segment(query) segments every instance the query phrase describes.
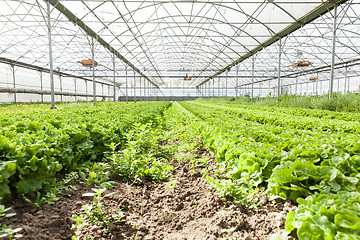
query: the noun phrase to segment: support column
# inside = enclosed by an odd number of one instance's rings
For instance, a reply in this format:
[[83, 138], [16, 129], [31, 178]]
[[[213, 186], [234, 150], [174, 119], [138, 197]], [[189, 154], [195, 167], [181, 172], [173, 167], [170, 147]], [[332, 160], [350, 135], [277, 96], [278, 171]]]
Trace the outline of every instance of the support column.
[[[113, 101], [116, 102], [116, 71], [115, 56], [115, 51], [113, 54]], [[110, 91], [109, 94], [110, 96]]]
[[[43, 74], [41, 70], [40, 72], [40, 84], [41, 92], [43, 89]], [[41, 101], [43, 104], [43, 94], [41, 94]]]
[[49, 56], [50, 74], [50, 79], [51, 97], [51, 105], [50, 109], [56, 109], [55, 104], [54, 86], [53, 75], [53, 68], [52, 49], [52, 43], [51, 28], [50, 9], [50, 4], [48, 0], [47, 3], [47, 15], [48, 25], [47, 23], [48, 31], [48, 42]]
[[252, 59], [252, 78], [251, 93], [251, 103], [253, 103], [253, 99], [254, 87], [254, 65], [255, 57], [253, 54]]
[[[322, 90], [322, 81], [320, 81], [320, 91]], [[320, 93], [321, 96], [322, 92], [320, 92]]]
[[295, 90], [295, 95], [297, 95], [298, 83], [298, 77], [296, 77]]
[[85, 79], [86, 91], [86, 101], [88, 101], [88, 85], [86, 80]]
[[[13, 75], [13, 87], [15, 91], [16, 88], [16, 82], [15, 71], [15, 67], [12, 63], [11, 68]], [[16, 92], [14, 92], [14, 103], [18, 102], [17, 101], [16, 96]]]
[[282, 46], [281, 39], [279, 39], [279, 55], [278, 59], [279, 63], [278, 66], [278, 92], [277, 100], [279, 103], [281, 92], [281, 58]]
[[142, 78], [140, 75], [139, 80], [140, 84], [139, 85], [139, 101], [142, 101], [142, 94], [141, 90], [142, 82]]
[[309, 85], [310, 84], [306, 83], [307, 90], [306, 91], [307, 95], [309, 95]]
[[208, 93], [210, 99], [211, 97], [211, 90], [210, 79], [208, 82], [208, 87], [209, 95]]
[[228, 78], [228, 74], [229, 70], [226, 70], [226, 77], [225, 90], [225, 97], [227, 100], [227, 90]]
[[212, 81], [213, 79], [213, 90], [212, 97], [215, 98], [215, 80], [213, 77]]
[[74, 77], [74, 91], [75, 95], [74, 98], [75, 96], [75, 101], [77, 101], [77, 94], [76, 96], [77, 90], [76, 77]]
[[136, 104], [136, 73], [134, 70], [133, 72], [134, 76], [133, 74], [134, 88], [134, 101]]
[[220, 98], [220, 77], [218, 77], [218, 98]]
[[[347, 83], [347, 67], [345, 67], [345, 73], [344, 88], [344, 93], [345, 95], [348, 91], [349, 92], [349, 85]], [[347, 88], [348, 90], [346, 90], [346, 86]]]
[[92, 70], [93, 86], [93, 102], [95, 107], [97, 105], [96, 100], [96, 90], [95, 73], [95, 68], [94, 70], [95, 65], [94, 60], [95, 62], [94, 57], [94, 38], [91, 38], [92, 42], [91, 40], [91, 44], [92, 60]]
[[[61, 93], [62, 93], [63, 92], [62, 85], [62, 77], [63, 76], [59, 75], [60, 90]], [[60, 97], [60, 102], [63, 102], [63, 95], [61, 94]]]
[[[102, 90], [102, 94], [104, 97], [104, 84], [103, 83], [101, 84]], [[103, 97], [102, 97], [103, 99], [105, 98]]]
[[334, 76], [335, 55], [336, 45], [336, 31], [337, 25], [336, 27], [337, 15], [337, 6], [335, 6], [334, 11], [333, 21], [333, 25], [332, 46], [332, 53], [331, 64], [329, 88], [329, 100], [331, 100], [333, 92]]
[[348, 84], [347, 83], [348, 89], [348, 91], [346, 92], [350, 93], [350, 77], [347, 76], [348, 72], [348, 67], [346, 67], [346, 76]]
[[238, 77], [239, 65], [237, 65], [236, 68], [236, 80], [235, 93], [235, 97], [236, 101], [238, 97], [238, 88], [237, 90], [238, 86]]
[[205, 82], [204, 84], [204, 91], [205, 99], [207, 97], [206, 84]]
[[145, 98], [146, 94], [146, 80], [144, 77], [144, 101], [146, 101], [146, 96]]
[[318, 96], [318, 73], [315, 81], [316, 85], [316, 90], [315, 95]]
[[150, 102], [151, 94], [151, 84], [152, 83], [148, 82], [148, 92], [149, 100]]
[[128, 75], [127, 66], [125, 66], [125, 74], [126, 86], [125, 84], [126, 88], [126, 93], [125, 100], [126, 98], [126, 103], [128, 103], [128, 77], [127, 73]]

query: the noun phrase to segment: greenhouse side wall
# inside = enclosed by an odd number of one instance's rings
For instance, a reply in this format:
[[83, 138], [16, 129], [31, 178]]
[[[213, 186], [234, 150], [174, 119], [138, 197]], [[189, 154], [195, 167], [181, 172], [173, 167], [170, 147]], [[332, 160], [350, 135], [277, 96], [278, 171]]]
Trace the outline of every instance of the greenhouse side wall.
[[[49, 73], [25, 68], [4, 63], [0, 63], [0, 103], [10, 103], [51, 102], [50, 74]], [[93, 88], [93, 84], [91, 81], [87, 81], [74, 77], [70, 77], [66, 75], [60, 76], [54, 73], [54, 80], [55, 102], [62, 102], [85, 101], [92, 101]], [[101, 83], [97, 82], [96, 85], [97, 101], [108, 100], [113, 100], [113, 85], [106, 83]]]

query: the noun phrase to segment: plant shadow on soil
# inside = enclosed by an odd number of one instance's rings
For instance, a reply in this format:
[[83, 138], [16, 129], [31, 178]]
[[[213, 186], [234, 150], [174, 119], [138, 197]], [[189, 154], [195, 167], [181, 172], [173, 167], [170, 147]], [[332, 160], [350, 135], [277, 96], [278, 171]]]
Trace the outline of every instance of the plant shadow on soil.
[[[193, 169], [186, 161], [173, 163], [174, 169], [172, 178], [167, 182], [154, 183], [149, 181], [138, 184], [132, 184], [120, 182], [115, 184], [113, 189], [105, 191], [105, 193], [114, 192], [110, 196], [103, 198], [103, 203], [114, 213], [121, 210], [125, 215], [126, 221], [122, 222], [109, 224], [107, 233], [96, 225], [90, 225], [78, 229], [78, 239], [142, 239], [147, 240], [166, 239], [187, 240], [220, 239], [269, 239], [272, 234], [276, 233], [281, 234], [284, 230], [284, 223], [288, 212], [294, 209], [294, 205], [288, 202], [267, 201], [266, 194], [262, 193], [262, 205], [257, 209], [249, 209], [233, 202], [220, 199], [208, 185], [200, 173], [201, 169]], [[53, 205], [46, 204], [37, 208], [32, 208], [23, 200], [16, 200], [7, 204], [17, 216], [7, 219], [5, 223], [11, 226], [23, 228], [21, 239], [71, 239], [75, 231], [70, 229], [74, 223], [72, 215], [81, 213], [82, 205], [90, 203], [92, 199], [81, 196], [91, 191], [91, 187], [84, 184], [76, 183], [76, 191], [64, 193], [62, 198]], [[196, 154], [211, 156], [211, 161], [215, 161], [209, 151], [200, 151]]]

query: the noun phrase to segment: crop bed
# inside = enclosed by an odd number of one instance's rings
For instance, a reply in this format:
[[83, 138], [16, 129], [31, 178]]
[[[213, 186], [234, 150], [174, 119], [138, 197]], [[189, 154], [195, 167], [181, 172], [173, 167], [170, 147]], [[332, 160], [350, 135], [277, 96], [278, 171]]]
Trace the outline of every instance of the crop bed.
[[320, 110], [310, 110], [256, 106], [243, 106], [194, 101], [178, 103], [160, 102], [128, 104], [101, 103], [97, 108], [87, 104], [63, 104], [56, 110], [48, 110], [42, 105], [10, 106], [0, 110], [1, 135], [0, 140], [0, 196], [3, 200], [0, 205], [1, 235], [26, 239], [268, 239], [360, 239], [360, 136], [360, 115], [355, 113], [349, 114]]

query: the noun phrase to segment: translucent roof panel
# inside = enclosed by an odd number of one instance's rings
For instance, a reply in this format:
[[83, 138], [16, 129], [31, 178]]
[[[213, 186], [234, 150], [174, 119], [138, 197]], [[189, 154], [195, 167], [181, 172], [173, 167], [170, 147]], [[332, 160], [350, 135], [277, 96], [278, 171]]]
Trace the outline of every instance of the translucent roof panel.
[[[305, 16], [330, 2], [346, 2], [344, 1], [301, 0], [291, 1], [287, 0], [205, 1], [191, 1], [185, 0], [163, 1], [152, 0], [110, 1], [59, 1], [51, 0], [51, 14], [54, 66], [58, 71], [84, 76], [91, 76], [89, 69], [85, 69], [79, 64], [79, 60], [91, 58], [91, 38], [88, 33], [89, 29], [99, 36], [124, 58], [156, 84], [163, 87], [169, 87], [170, 83], [176, 81], [182, 82], [185, 75], [192, 76], [192, 80], [185, 83], [189, 86], [194, 87], [260, 46], [270, 39], [277, 38], [279, 33], [296, 23]], [[46, 1], [19, 0], [17, 1], [0, 1], [0, 56], [6, 58], [48, 68], [48, 46]], [[283, 51], [293, 55], [302, 52], [303, 56], [314, 54], [330, 54], [314, 46], [321, 44], [328, 43], [329, 39], [321, 39], [317, 36], [329, 35], [331, 21], [331, 17], [322, 17], [318, 20], [323, 25], [301, 29], [296, 32], [299, 39], [288, 39], [286, 44], [295, 44], [300, 51], [287, 46]], [[96, 70], [97, 76], [106, 78], [112, 76], [112, 53], [95, 39], [95, 60], [101, 64]], [[264, 72], [275, 69], [274, 65], [266, 63], [264, 59], [276, 56], [278, 50], [275, 45], [258, 54], [264, 58], [258, 61]], [[116, 69], [118, 76], [125, 76], [125, 64], [117, 58]], [[348, 24], [346, 35], [358, 31]], [[244, 61], [242, 69], [249, 72], [249, 61]], [[78, 19], [74, 22], [65, 15], [73, 14]], [[80, 28], [78, 22], [83, 22], [86, 27]], [[326, 58], [318, 57], [317, 62]], [[341, 57], [349, 57], [344, 52]], [[294, 60], [289, 58], [284, 60], [290, 62]]]

